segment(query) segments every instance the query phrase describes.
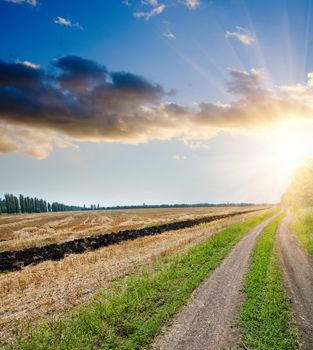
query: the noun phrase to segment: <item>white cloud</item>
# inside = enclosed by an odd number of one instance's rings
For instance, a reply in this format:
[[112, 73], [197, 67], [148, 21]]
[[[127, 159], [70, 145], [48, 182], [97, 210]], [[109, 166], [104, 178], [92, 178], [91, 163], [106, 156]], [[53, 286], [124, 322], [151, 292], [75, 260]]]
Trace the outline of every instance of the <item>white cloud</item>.
[[309, 72], [307, 75], [308, 81], [308, 85], [309, 87], [313, 87], [313, 72]]
[[157, 7], [154, 7], [151, 11], [143, 12], [134, 12], [133, 15], [138, 18], [145, 18], [143, 19], [148, 20], [153, 16], [161, 14], [164, 10], [166, 5], [162, 4]]
[[37, 0], [6, 0], [4, 1], [17, 4], [21, 4], [24, 3], [28, 4], [32, 6], [37, 6], [38, 2], [37, 4]]
[[182, 155], [174, 155], [172, 158], [172, 159], [180, 161], [181, 160], [185, 160], [188, 158], [186, 156]]
[[172, 32], [168, 31], [164, 33], [163, 32], [163, 36], [169, 39], [176, 39], [176, 37]]
[[17, 61], [14, 61], [18, 64], [25, 65], [23, 66], [29, 67], [35, 69], [41, 68], [40, 67], [40, 65], [38, 65], [26, 60], [24, 61], [15, 60]]
[[150, 5], [154, 7], [156, 7], [160, 4], [158, 4], [158, 0], [143, 0], [141, 1], [143, 5]]
[[59, 16], [54, 19], [54, 23], [60, 25], [68, 27], [76, 27], [80, 29], [83, 29], [81, 25], [79, 23], [75, 23], [71, 22], [72, 21], [63, 17], [62, 17]]
[[7, 134], [5, 130], [0, 127], [0, 153], [4, 153], [13, 152], [18, 150], [18, 146], [14, 140]]
[[185, 0], [185, 2], [186, 6], [190, 9], [195, 9], [200, 6], [200, 0]]
[[225, 35], [225, 38], [228, 38], [233, 37], [237, 39], [242, 43], [246, 45], [250, 45], [254, 43], [255, 41], [255, 39], [247, 29], [238, 26], [236, 27], [237, 31], [232, 31], [234, 32], [227, 31]]
[[205, 142], [201, 141], [185, 139], [184, 138], [183, 143], [187, 148], [194, 150], [197, 149], [203, 149], [208, 150], [210, 148]]
[[63, 149], [67, 148], [78, 149], [79, 147], [71, 142], [68, 138], [64, 138], [64, 136], [49, 130], [42, 130], [14, 125], [5, 125], [0, 122], [0, 153], [15, 152], [31, 156], [39, 160], [46, 159], [53, 152], [55, 148]]

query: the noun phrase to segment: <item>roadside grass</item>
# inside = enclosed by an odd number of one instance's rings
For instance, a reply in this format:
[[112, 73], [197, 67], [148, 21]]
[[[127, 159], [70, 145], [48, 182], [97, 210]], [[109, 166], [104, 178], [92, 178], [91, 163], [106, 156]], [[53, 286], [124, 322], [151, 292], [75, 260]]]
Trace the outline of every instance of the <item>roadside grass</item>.
[[66, 319], [47, 322], [34, 329], [29, 330], [26, 338], [19, 336], [9, 345], [4, 349], [25, 350], [67, 350], [71, 349], [80, 350], [110, 349], [129, 350], [139, 349], [150, 344], [163, 326], [169, 323], [172, 317], [187, 300], [192, 292], [220, 263], [242, 237], [250, 230], [272, 215], [275, 211], [271, 210], [259, 215], [247, 218], [241, 222], [230, 225], [204, 242], [194, 247], [187, 253], [179, 254], [173, 257], [164, 259], [156, 263], [154, 273], [143, 272], [140, 276], [128, 278], [126, 285], [122, 283], [116, 282], [115, 289], [108, 291], [103, 290], [91, 301], [89, 305], [76, 308]]
[[242, 336], [242, 345], [244, 349], [263, 350], [294, 350], [298, 348], [298, 339], [292, 321], [290, 307], [290, 302], [285, 292], [283, 276], [275, 246], [275, 238], [278, 225], [285, 213], [283, 213], [267, 226], [258, 240], [252, 256], [252, 262], [249, 274], [246, 278], [244, 290], [246, 295], [246, 299], [241, 309], [239, 320], [239, 325], [243, 327]]
[[300, 241], [309, 254], [313, 255], [313, 208], [309, 207], [310, 208], [304, 208], [294, 209], [292, 212], [292, 225], [293, 229], [298, 235]]

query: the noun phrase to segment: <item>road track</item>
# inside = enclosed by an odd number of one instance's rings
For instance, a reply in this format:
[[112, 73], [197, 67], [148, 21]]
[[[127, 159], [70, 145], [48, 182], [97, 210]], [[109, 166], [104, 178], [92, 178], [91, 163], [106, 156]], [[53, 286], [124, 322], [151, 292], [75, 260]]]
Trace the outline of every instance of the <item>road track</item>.
[[298, 330], [300, 338], [300, 349], [305, 350], [313, 350], [313, 259], [303, 248], [300, 244], [294, 232], [292, 232], [290, 224], [291, 222], [290, 214], [288, 214], [281, 223], [278, 230], [278, 250], [285, 278], [287, 290], [292, 301], [292, 306], [294, 317]]
[[174, 319], [172, 325], [165, 329], [152, 345], [152, 349], [165, 350], [197, 350], [234, 349], [240, 340], [240, 331], [237, 327], [233, 327], [234, 319], [238, 316], [241, 304], [244, 298], [242, 291], [244, 281], [250, 265], [251, 255], [257, 239], [264, 229], [278, 214], [277, 214], [266, 220], [246, 234], [216, 270], [196, 289], [187, 303]]

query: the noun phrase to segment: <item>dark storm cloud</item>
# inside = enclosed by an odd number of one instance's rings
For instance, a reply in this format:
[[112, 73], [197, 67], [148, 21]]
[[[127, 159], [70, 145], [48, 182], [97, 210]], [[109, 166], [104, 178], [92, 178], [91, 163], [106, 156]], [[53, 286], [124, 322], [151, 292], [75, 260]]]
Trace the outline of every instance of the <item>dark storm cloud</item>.
[[74, 56], [67, 56], [56, 60], [53, 63], [55, 67], [59, 68], [61, 72], [56, 79], [60, 82], [63, 87], [71, 89], [77, 87], [87, 87], [105, 82], [108, 74], [106, 67], [98, 64], [92, 61], [84, 59], [80, 57]]
[[7, 63], [1, 60], [0, 61], [0, 87], [13, 87], [23, 89], [27, 89], [36, 88], [40, 86], [43, 78], [44, 78], [44, 73], [39, 69], [35, 69], [22, 63]]
[[52, 75], [40, 69], [27, 66], [22, 63], [7, 63], [0, 60], [0, 119], [8, 123], [23, 124], [28, 127], [46, 128], [61, 132], [73, 137], [85, 139], [104, 139], [109, 138], [132, 139], [136, 132], [136, 128], [140, 131], [140, 125], [135, 126], [141, 120], [136, 120], [140, 114], [140, 107], [144, 104], [158, 102], [160, 98], [167, 95], [160, 85], [153, 84], [141, 77], [127, 72], [108, 72], [106, 67], [89, 60], [74, 56], [67, 56], [53, 61], [53, 66], [57, 69]]

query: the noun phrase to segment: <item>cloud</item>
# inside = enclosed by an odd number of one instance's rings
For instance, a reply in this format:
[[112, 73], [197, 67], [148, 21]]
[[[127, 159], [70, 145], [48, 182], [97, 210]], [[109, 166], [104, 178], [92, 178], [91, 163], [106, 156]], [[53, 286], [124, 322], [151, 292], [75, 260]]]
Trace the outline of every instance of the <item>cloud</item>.
[[82, 30], [83, 28], [79, 23], [75, 23], [71, 22], [72, 21], [63, 17], [58, 16], [53, 20], [55, 24], [62, 25], [60, 26], [72, 27], [76, 27]]
[[150, 5], [154, 7], [157, 7], [159, 5], [158, 0], [141, 0], [142, 4], [145, 5]]
[[183, 140], [183, 144], [188, 148], [194, 150], [200, 149], [207, 150], [210, 148], [205, 142], [196, 140], [190, 140], [187, 138]]
[[195, 9], [200, 6], [200, 0], [185, 0], [185, 2], [186, 6], [190, 9]]
[[237, 31], [232, 31], [234, 32], [227, 31], [225, 35], [225, 38], [228, 38], [233, 37], [237, 39], [242, 43], [246, 45], [250, 45], [254, 43], [255, 42], [255, 38], [250, 34], [250, 32], [246, 29], [238, 26], [236, 27]]
[[9, 136], [5, 131], [0, 128], [0, 153], [4, 153], [16, 151], [18, 149], [18, 145], [15, 143], [13, 139], [9, 137]]
[[0, 126], [0, 153], [11, 152], [16, 152], [31, 156], [39, 160], [47, 158], [52, 153], [55, 148], [72, 148], [76, 149], [79, 148], [63, 135], [61, 136], [54, 132], [49, 130], [45, 130], [30, 128], [24, 126], [14, 125], [8, 125], [1, 123]]
[[182, 155], [174, 155], [172, 158], [172, 159], [180, 161], [181, 160], [185, 160], [188, 158], [186, 156]]
[[17, 4], [21, 4], [25, 3], [35, 7], [36, 5], [37, 7], [38, 2], [37, 4], [37, 0], [6, 0], [4, 1]]
[[[53, 65], [58, 72], [54, 75], [39, 69], [17, 63], [7, 63], [0, 60], [0, 121], [11, 126], [18, 126], [34, 130], [49, 131], [56, 134], [61, 134], [77, 140], [101, 140], [112, 141], [119, 140], [125, 142], [134, 143], [147, 140], [144, 125], [140, 126], [140, 122], [151, 124], [151, 129], [155, 128], [153, 120], [149, 121], [149, 118], [144, 109], [144, 104], [157, 104], [162, 96], [169, 96], [160, 85], [154, 84], [139, 76], [126, 72], [108, 72], [104, 66], [83, 58], [72, 56], [68, 56], [53, 61]], [[21, 132], [16, 133], [21, 141]]]
[[134, 12], [133, 15], [134, 16], [138, 18], [144, 18], [145, 20], [149, 20], [150, 18], [154, 16], [159, 15], [165, 10], [165, 6], [166, 5], [162, 4], [158, 6], [153, 8], [149, 11], [143, 12]]
[[40, 65], [35, 64], [29, 61], [22, 61], [16, 60], [15, 62], [18, 64], [25, 65], [23, 66], [29, 67], [35, 69], [41, 68], [40, 67]]
[[313, 87], [313, 72], [309, 72], [307, 76], [308, 80], [308, 85], [309, 87]]
[[176, 37], [172, 32], [168, 31], [164, 33], [163, 32], [163, 36], [168, 39], [172, 39], [170, 40], [176, 39]]
[[308, 73], [308, 83], [289, 86], [278, 86], [273, 90], [267, 89], [265, 71], [253, 69], [249, 71], [229, 70], [230, 79], [226, 87], [233, 96], [233, 100], [226, 104], [211, 102], [205, 102], [189, 106], [167, 102], [174, 91], [167, 92], [159, 85], [151, 82], [143, 77], [127, 72], [111, 72], [104, 65], [76, 56], [66, 56], [52, 61], [53, 69], [46, 70], [19, 63], [10, 63], [0, 60], [0, 152], [16, 151], [32, 155], [39, 159], [46, 157], [56, 148], [74, 147], [75, 141], [106, 142], [117, 142], [135, 144], [146, 142], [152, 139], [167, 140], [175, 137], [180, 139], [190, 148], [206, 148], [205, 142], [222, 131], [233, 133], [257, 133], [263, 130], [267, 130], [293, 119], [313, 120], [313, 102], [312, 73]]

